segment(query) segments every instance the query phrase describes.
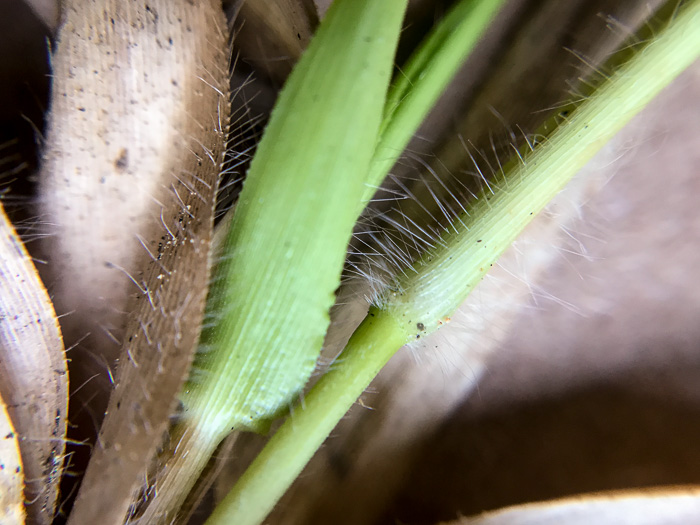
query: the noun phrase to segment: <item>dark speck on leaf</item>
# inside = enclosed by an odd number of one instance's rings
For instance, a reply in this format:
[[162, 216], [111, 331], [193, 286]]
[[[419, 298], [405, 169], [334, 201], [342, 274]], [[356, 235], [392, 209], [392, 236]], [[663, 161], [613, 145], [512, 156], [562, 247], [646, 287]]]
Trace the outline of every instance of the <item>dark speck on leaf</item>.
[[128, 164], [128, 151], [126, 148], [122, 148], [117, 158], [114, 163], [115, 168], [119, 171], [123, 171], [127, 168]]

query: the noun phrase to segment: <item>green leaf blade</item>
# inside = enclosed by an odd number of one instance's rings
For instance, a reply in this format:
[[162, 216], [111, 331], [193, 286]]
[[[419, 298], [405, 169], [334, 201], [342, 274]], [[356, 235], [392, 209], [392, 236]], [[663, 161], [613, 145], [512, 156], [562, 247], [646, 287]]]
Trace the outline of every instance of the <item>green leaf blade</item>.
[[426, 38], [412, 55], [389, 90], [380, 136], [369, 176], [364, 200], [368, 201], [393, 165], [449, 83], [474, 49], [504, 3], [504, 0], [462, 0], [454, 6], [443, 20]]
[[213, 327], [203, 332], [202, 343], [207, 350], [194, 364], [199, 370], [215, 371], [221, 379], [211, 383], [191, 381], [183, 400], [191, 413], [206, 414], [220, 433], [233, 427], [256, 429], [285, 409], [302, 388], [313, 371], [329, 321], [328, 311], [333, 302], [348, 244], [364, 190], [366, 177], [379, 129], [406, 0], [334, 2], [312, 43], [285, 85], [245, 182], [225, 247], [225, 258], [219, 262], [210, 295], [206, 324]]

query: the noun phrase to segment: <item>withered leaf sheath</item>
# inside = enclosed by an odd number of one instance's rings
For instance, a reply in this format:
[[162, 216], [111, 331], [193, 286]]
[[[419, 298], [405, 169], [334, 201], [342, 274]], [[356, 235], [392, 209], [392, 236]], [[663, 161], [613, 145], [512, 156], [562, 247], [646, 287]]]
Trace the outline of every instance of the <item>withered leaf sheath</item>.
[[[147, 2], [103, 0], [89, 2], [70, 0], [64, 2], [63, 22], [53, 58], [54, 80], [41, 182], [42, 213], [51, 235], [47, 246], [53, 278], [50, 284], [62, 312], [75, 312], [66, 318], [77, 340], [81, 329], [94, 335], [82, 341], [82, 351], [73, 353], [73, 370], [85, 379], [104, 371], [118, 354], [115, 387], [70, 523], [117, 523], [125, 518], [132, 496], [144, 480], [145, 468], [166, 429], [198, 339], [207, 286], [214, 199], [223, 156], [228, 120], [228, 35], [220, 0], [155, 0]], [[90, 396], [73, 396], [73, 403], [87, 403], [91, 396], [104, 396], [102, 387], [90, 388], [92, 381], [86, 384]], [[121, 349], [103, 344], [112, 329], [123, 337]], [[126, 310], [132, 312], [125, 324], [121, 317]], [[97, 399], [95, 417], [104, 404]]]

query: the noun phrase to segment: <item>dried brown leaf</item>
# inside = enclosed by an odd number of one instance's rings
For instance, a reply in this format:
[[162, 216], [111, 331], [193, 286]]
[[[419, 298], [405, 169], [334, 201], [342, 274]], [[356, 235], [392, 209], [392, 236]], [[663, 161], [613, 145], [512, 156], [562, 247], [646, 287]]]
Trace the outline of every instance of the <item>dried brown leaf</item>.
[[[144, 477], [146, 468], [169, 423], [196, 347], [207, 289], [214, 200], [222, 162], [228, 117], [228, 35], [220, 2], [213, 0], [199, 2], [156, 0], [146, 3], [74, 0], [63, 3], [64, 19], [53, 60], [53, 91], [41, 183], [41, 203], [51, 236], [46, 243], [53, 288], [62, 311], [73, 313], [65, 319], [71, 327], [71, 337], [79, 341], [88, 329], [93, 334], [81, 342], [82, 351], [74, 354], [77, 366], [71, 369], [82, 388], [72, 400], [88, 405], [97, 421], [101, 420], [109, 387], [104, 369], [118, 359], [115, 389], [84, 481], [70, 519], [72, 523], [120, 522]], [[124, 338], [121, 351], [111, 339]], [[133, 312], [124, 322], [124, 311]], [[91, 425], [85, 418], [77, 424]]]
[[21, 437], [20, 446], [26, 479], [25, 495], [31, 523], [49, 523], [53, 520], [64, 456], [68, 394], [66, 363], [60, 330], [52, 305], [33, 264], [22, 243], [0, 205], [0, 391], [17, 432]]
[[0, 398], [0, 523], [8, 525], [17, 525], [25, 523], [24, 493], [23, 495], [24, 478], [17, 434], [8, 415], [4, 401]]

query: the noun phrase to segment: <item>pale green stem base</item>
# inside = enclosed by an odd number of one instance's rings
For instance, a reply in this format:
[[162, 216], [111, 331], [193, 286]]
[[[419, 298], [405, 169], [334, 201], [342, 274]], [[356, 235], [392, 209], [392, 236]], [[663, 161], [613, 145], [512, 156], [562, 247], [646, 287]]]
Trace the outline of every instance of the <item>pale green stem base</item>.
[[343, 355], [319, 381], [304, 400], [302, 408], [297, 408], [260, 453], [233, 489], [213, 513], [207, 524], [224, 524], [251, 525], [261, 523], [329, 433], [398, 348], [406, 342], [405, 337], [393, 319], [378, 312], [371, 312], [354, 333]]
[[[184, 498], [193, 488], [197, 480], [197, 476], [193, 476], [192, 472], [199, 473], [203, 471], [219, 443], [217, 439], [202, 431], [202, 426], [191, 424], [185, 425], [177, 425], [171, 432], [170, 440], [173, 445], [163, 454], [170, 459], [165, 462], [164, 470], [156, 475], [155, 494], [150, 502], [145, 508], [142, 514], [130, 520], [129, 523], [148, 524], [167, 524], [172, 523], [180, 509]], [[178, 449], [186, 450], [188, 454], [177, 454]]]

